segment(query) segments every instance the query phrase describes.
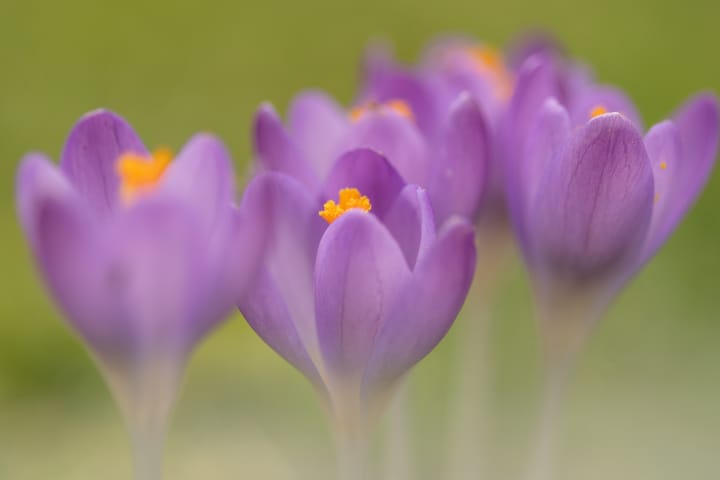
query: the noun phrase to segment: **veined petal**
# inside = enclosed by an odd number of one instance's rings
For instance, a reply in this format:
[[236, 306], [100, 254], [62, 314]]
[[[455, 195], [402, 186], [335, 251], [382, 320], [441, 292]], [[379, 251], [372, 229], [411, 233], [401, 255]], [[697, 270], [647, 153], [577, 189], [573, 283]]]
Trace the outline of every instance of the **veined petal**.
[[337, 160], [324, 185], [325, 198], [335, 198], [338, 194], [339, 190], [348, 187], [356, 188], [371, 200], [372, 207], [372, 213], [382, 218], [395, 201], [405, 183], [396, 170], [384, 156], [372, 150], [366, 149], [357, 149], [345, 153]]
[[430, 352], [446, 334], [454, 321], [464, 302], [471, 283], [475, 267], [474, 229], [465, 220], [451, 219], [443, 228], [436, 242], [425, 257], [419, 261], [410, 281], [405, 284], [390, 308], [375, 341], [364, 379], [365, 394], [371, 396], [374, 392], [388, 387]]
[[390, 233], [375, 216], [360, 211], [348, 211], [330, 226], [321, 241], [318, 251], [315, 275], [315, 296], [318, 332], [322, 352], [328, 372], [338, 378], [360, 380], [370, 354], [375, 337], [399, 290], [410, 277], [410, 272], [399, 246]]
[[477, 212], [485, 189], [490, 159], [490, 148], [487, 128], [481, 112], [476, 102], [468, 95], [461, 95], [451, 109], [449, 121], [444, 134], [442, 156], [433, 166], [432, 175], [429, 184], [429, 192], [437, 222], [442, 223], [452, 215], [456, 214], [472, 220]]
[[101, 214], [105, 214], [114, 208], [118, 200], [119, 179], [116, 172], [116, 163], [120, 156], [126, 153], [134, 153], [147, 156], [147, 151], [142, 142], [131, 126], [124, 119], [112, 112], [104, 110], [98, 110], [84, 115], [73, 128], [63, 149], [60, 164], [61, 169], [76, 189], [86, 200], [92, 209]]
[[399, 245], [411, 270], [415, 268], [416, 262], [423, 258], [435, 239], [435, 223], [432, 208], [426, 191], [420, 187], [413, 185], [407, 185], [402, 191], [384, 219], [384, 223]]
[[651, 167], [641, 136], [635, 127], [620, 114], [607, 114], [594, 119], [573, 134], [565, 148], [548, 169], [538, 191], [536, 199], [537, 209], [529, 214], [533, 217], [532, 228], [528, 228], [529, 239], [538, 250], [538, 256], [546, 262], [545, 267], [555, 279], [573, 282], [600, 278], [634, 262], [645, 239], [651, 217], [653, 197], [653, 183]]
[[318, 180], [311, 166], [289, 136], [276, 112], [270, 104], [263, 104], [256, 114], [254, 125], [254, 146], [258, 161], [264, 170], [286, 174], [296, 179], [314, 192], [318, 185]]
[[313, 166], [317, 178], [321, 179], [326, 177], [339, 153], [339, 143], [346, 134], [349, 128], [349, 122], [346, 113], [334, 100], [324, 93], [319, 91], [310, 91], [298, 95], [293, 101], [289, 109], [288, 118], [288, 129], [293, 140], [309, 163]]

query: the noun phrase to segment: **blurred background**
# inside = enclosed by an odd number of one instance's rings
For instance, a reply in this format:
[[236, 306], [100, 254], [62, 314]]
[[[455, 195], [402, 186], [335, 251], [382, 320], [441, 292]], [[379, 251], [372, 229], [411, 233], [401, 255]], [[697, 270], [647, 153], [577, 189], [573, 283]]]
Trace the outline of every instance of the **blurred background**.
[[[324, 88], [348, 104], [357, 86], [358, 60], [369, 39], [391, 40], [403, 60], [413, 61], [427, 41], [442, 33], [466, 33], [500, 47], [529, 27], [546, 29], [566, 44], [573, 55], [593, 65], [600, 80], [624, 87], [636, 101], [647, 125], [662, 119], [692, 93], [702, 89], [720, 90], [719, 34], [720, 3], [712, 0], [608, 0], [601, 2], [555, 0], [543, 2], [446, 0], [438, 3], [403, 0], [259, 2], [178, 0], [105, 2], [87, 0], [3, 2], [0, 20], [0, 397], [0, 479], [130, 479], [129, 449], [120, 418], [93, 364], [45, 294], [17, 224], [13, 201], [15, 168], [27, 150], [42, 150], [57, 159], [69, 127], [86, 111], [102, 106], [119, 111], [134, 125], [148, 146], [167, 145], [177, 150], [195, 130], [213, 130], [226, 140], [242, 173], [250, 158], [249, 127], [252, 113], [261, 101], [270, 100], [283, 112], [293, 94], [306, 87]], [[718, 288], [720, 221], [720, 177], [714, 176], [700, 202], [658, 256], [619, 298], [597, 331], [579, 365], [562, 428], [561, 479], [720, 479], [720, 298]], [[203, 342], [190, 365], [183, 394], [177, 408], [166, 455], [168, 479], [334, 479], [332, 442], [323, 414], [307, 382], [263, 344], [237, 315]], [[514, 260], [493, 309], [483, 365], [464, 365], [484, 373], [483, 425], [479, 453], [485, 468], [476, 478], [517, 479], [527, 450], [539, 380], [537, 340], [524, 272]], [[412, 448], [420, 479], [443, 479], [450, 446], [447, 440], [458, 333], [477, 316], [467, 307], [448, 339], [413, 372], [409, 387], [415, 398], [409, 410], [414, 423]]]

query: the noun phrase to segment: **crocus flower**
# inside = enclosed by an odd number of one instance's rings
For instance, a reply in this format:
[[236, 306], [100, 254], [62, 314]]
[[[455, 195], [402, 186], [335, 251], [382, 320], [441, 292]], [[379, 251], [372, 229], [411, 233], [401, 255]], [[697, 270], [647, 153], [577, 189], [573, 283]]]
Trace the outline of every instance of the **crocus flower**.
[[439, 225], [454, 214], [473, 219], [480, 207], [485, 187], [486, 163], [489, 153], [484, 119], [476, 102], [468, 94], [456, 97], [453, 103], [446, 106], [446, 113], [435, 140], [427, 136], [421, 127], [418, 114], [405, 100], [364, 101], [346, 111], [322, 92], [308, 92], [298, 96], [291, 105], [286, 129], [270, 105], [263, 105], [256, 115], [254, 141], [257, 160], [260, 171], [277, 171], [293, 176], [317, 195], [338, 158], [345, 152], [353, 149], [368, 148], [382, 154], [404, 181], [426, 188]]
[[321, 188], [327, 202], [299, 180], [285, 173], [267, 172], [259, 174], [247, 187], [243, 206], [264, 211], [270, 221], [270, 238], [265, 264], [258, 281], [239, 303], [240, 310], [260, 337], [289, 362], [298, 368], [314, 385], [329, 408], [341, 436], [360, 436], [382, 407], [400, 378], [435, 347], [450, 327], [462, 305], [473, 275], [475, 255], [472, 227], [464, 220], [452, 217], [437, 232], [426, 190], [413, 185], [406, 185], [387, 160], [375, 151], [362, 149], [346, 152], [333, 166]]
[[174, 402], [184, 366], [195, 345], [234, 308], [234, 304], [259, 268], [265, 231], [258, 213], [233, 208], [234, 185], [231, 163], [224, 145], [211, 135], [199, 134], [191, 139], [173, 162], [167, 150], [149, 153], [130, 125], [112, 112], [98, 111], [85, 115], [74, 127], [64, 147], [58, 168], [42, 154], [30, 153], [21, 162], [17, 182], [17, 201], [19, 217], [47, 287], [69, 323], [87, 345], [120, 405], [135, 441], [138, 478], [159, 478], [159, 450], [170, 409]]
[[656, 253], [698, 197], [714, 165], [718, 141], [718, 106], [713, 96], [703, 94], [691, 99], [670, 119], [657, 124], [644, 135], [642, 124], [632, 103], [620, 92], [608, 87], [589, 85], [579, 88], [569, 97], [557, 90], [556, 71], [541, 59], [529, 59], [520, 76], [509, 120], [515, 123], [514, 149], [507, 181], [514, 225], [527, 264], [532, 276], [541, 310], [571, 309], [571, 315], [585, 317], [574, 321], [557, 321], [547, 318], [543, 329], [554, 349], [575, 351], [590, 327], [621, 287]]

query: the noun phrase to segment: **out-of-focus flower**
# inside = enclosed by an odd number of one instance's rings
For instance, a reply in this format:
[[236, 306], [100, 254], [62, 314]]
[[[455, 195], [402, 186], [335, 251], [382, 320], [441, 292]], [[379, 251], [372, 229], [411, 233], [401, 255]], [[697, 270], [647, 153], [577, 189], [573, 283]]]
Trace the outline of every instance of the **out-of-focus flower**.
[[472, 227], [463, 219], [451, 218], [437, 232], [426, 190], [413, 185], [406, 185], [387, 159], [372, 150], [360, 149], [345, 153], [332, 167], [320, 189], [326, 193], [327, 202], [320, 200], [309, 187], [287, 174], [274, 172], [260, 173], [248, 186], [243, 203], [250, 209], [263, 211], [269, 218], [271, 235], [265, 265], [258, 281], [239, 303], [240, 310], [253, 328], [273, 349], [304, 373], [327, 402], [340, 429], [364, 430], [363, 423], [377, 414], [399, 378], [433, 349], [449, 329], [464, 301], [474, 271], [475, 251]]
[[196, 343], [234, 309], [234, 304], [258, 270], [266, 231], [261, 213], [235, 209], [233, 171], [227, 151], [218, 139], [203, 133], [192, 138], [173, 162], [167, 150], [149, 153], [130, 125], [112, 112], [96, 111], [84, 116], [73, 128], [62, 153], [59, 169], [42, 154], [31, 153], [22, 160], [17, 180], [17, 205], [21, 222], [46, 284], [72, 328], [82, 337], [101, 369], [135, 435], [161, 435], [175, 398], [185, 364]]
[[[713, 96], [704, 94], [691, 99], [673, 117], [652, 127], [644, 137], [641, 123], [631, 103], [619, 92], [603, 87], [582, 88], [565, 104], [559, 103], [552, 68], [541, 62], [530, 62], [521, 74], [514, 106], [519, 133], [507, 180], [513, 223], [534, 283], [541, 310], [576, 309], [576, 315], [595, 321], [622, 286], [650, 259], [671, 233], [699, 195], [714, 165], [718, 142], [718, 106]], [[580, 319], [572, 324], [554, 325], [550, 316], [543, 327], [549, 341], [562, 350], [576, 349], [590, 326]]]
[[473, 219], [480, 207], [485, 187], [486, 163], [489, 156], [485, 123], [477, 103], [467, 95], [463, 95], [447, 106], [447, 113], [442, 126], [432, 140], [422, 132], [418, 113], [404, 100], [363, 101], [346, 111], [322, 92], [308, 92], [298, 96], [290, 106], [287, 129], [269, 104], [260, 108], [255, 120], [255, 149], [260, 170], [286, 173], [299, 180], [311, 192], [317, 194], [328, 176], [338, 158], [345, 152], [359, 148], [371, 149], [383, 155], [405, 182], [426, 187], [439, 225], [454, 214]]

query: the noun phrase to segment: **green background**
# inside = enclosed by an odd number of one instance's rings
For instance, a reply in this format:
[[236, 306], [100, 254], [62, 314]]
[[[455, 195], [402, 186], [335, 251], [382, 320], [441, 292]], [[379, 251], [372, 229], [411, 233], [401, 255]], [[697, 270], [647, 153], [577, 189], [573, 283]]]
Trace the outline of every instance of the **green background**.
[[[0, 371], [0, 479], [125, 479], [130, 477], [129, 451], [119, 416], [95, 368], [44, 292], [15, 219], [13, 200], [15, 168], [24, 151], [41, 150], [57, 157], [70, 127], [83, 112], [102, 106], [114, 109], [131, 121], [149, 146], [166, 144], [177, 150], [195, 130], [215, 131], [226, 140], [242, 173], [250, 155], [248, 127], [257, 104], [270, 99], [283, 111], [291, 97], [303, 88], [320, 87], [349, 103], [357, 86], [358, 60], [369, 39], [392, 40], [401, 58], [412, 61], [427, 41], [442, 33], [466, 33], [500, 46], [528, 27], [543, 27], [565, 42], [572, 54], [592, 64], [601, 80], [621, 86], [635, 99], [647, 125], [662, 119], [692, 93], [705, 88], [720, 91], [719, 31], [720, 3], [709, 0], [663, 1], [641, 0], [500, 2], [392, 0], [287, 2], [86, 0], [4, 2], [0, 11]], [[562, 431], [561, 479], [720, 479], [720, 321], [717, 289], [720, 181], [716, 174], [698, 204], [660, 254], [619, 298], [597, 331], [581, 361], [572, 389]], [[331, 440], [322, 412], [307, 382], [264, 345], [237, 315], [203, 343], [191, 363], [170, 436], [166, 462], [169, 479], [334, 479]], [[460, 370], [482, 377], [484, 399], [476, 404], [484, 425], [478, 450], [485, 461], [485, 479], [519, 478], [534, 410], [538, 383], [537, 344], [526, 280], [518, 261], [509, 264], [485, 345], [477, 344], [477, 361], [460, 366], [453, 360], [459, 332], [478, 317], [470, 303], [446, 341], [415, 370], [410, 383], [417, 478], [442, 479], [449, 448], [445, 426], [453, 410], [453, 380]]]

